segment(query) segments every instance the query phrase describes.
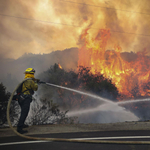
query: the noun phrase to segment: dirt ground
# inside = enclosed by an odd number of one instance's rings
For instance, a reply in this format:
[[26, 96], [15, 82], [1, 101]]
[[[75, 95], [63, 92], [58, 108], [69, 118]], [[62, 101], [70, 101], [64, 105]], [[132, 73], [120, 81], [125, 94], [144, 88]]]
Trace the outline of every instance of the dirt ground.
[[[71, 124], [53, 125], [45, 125], [29, 126], [31, 127], [27, 128], [28, 132], [26, 135], [40, 134], [55, 133], [59, 133], [76, 132], [83, 132], [100, 131], [109, 131], [126, 130], [150, 130], [150, 122], [148, 121], [146, 122], [124, 122], [116, 123], [98, 124]], [[13, 136], [17, 135], [9, 128], [0, 128], [0, 137]]]

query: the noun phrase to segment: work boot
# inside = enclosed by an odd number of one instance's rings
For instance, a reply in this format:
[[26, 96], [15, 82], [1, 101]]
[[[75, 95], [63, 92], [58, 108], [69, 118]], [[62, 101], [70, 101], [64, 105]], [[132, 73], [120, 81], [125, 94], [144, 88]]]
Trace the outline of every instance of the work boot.
[[25, 124], [24, 123], [23, 128], [28, 128], [29, 126]]
[[17, 129], [17, 133], [18, 131], [21, 135], [22, 134], [29, 132], [27, 130]]

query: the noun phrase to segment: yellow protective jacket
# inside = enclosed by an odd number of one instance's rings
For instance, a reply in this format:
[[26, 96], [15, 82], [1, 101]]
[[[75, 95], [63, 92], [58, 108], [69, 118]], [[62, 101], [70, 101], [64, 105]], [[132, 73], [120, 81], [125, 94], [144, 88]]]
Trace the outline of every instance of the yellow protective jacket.
[[38, 84], [32, 79], [29, 79], [25, 81], [22, 86], [22, 93], [26, 95], [31, 95], [35, 92], [33, 91], [37, 91], [38, 88]]

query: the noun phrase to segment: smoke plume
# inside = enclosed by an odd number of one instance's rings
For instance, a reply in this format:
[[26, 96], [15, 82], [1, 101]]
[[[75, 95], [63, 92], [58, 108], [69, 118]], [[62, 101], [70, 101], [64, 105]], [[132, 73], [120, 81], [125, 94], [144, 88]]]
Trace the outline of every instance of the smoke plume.
[[[131, 51], [135, 52], [140, 51], [146, 47], [149, 51], [149, 40], [148, 36], [143, 35], [150, 35], [150, 27], [149, 25], [150, 19], [149, 15], [150, 9], [149, 10], [150, 1], [144, 1], [130, 0], [122, 1], [118, 0], [112, 1], [106, 1], [98, 0], [100, 1], [91, 0], [87, 1], [83, 0], [79, 1], [75, 0], [73, 1], [57, 0], [53, 1], [49, 0], [34, 0], [30, 1], [10, 0], [1, 0], [0, 5], [0, 20], [1, 18], [0, 27], [0, 33], [1, 31], [0, 42], [1, 40], [0, 49], [1, 49], [0, 54], [2, 57], [13, 58], [17, 58], [21, 56], [25, 53], [49, 53], [56, 50], [62, 50], [66, 48], [74, 47], [78, 47], [78, 39], [81, 34], [82, 30], [86, 28], [90, 28], [90, 32], [91, 36], [97, 33], [99, 29], [104, 28], [108, 28], [112, 31], [111, 34], [111, 40], [109, 41], [108, 48], [112, 48], [114, 44], [118, 44], [122, 47], [123, 51]], [[143, 36], [137, 35], [142, 34]], [[134, 33], [136, 34], [129, 34]]]

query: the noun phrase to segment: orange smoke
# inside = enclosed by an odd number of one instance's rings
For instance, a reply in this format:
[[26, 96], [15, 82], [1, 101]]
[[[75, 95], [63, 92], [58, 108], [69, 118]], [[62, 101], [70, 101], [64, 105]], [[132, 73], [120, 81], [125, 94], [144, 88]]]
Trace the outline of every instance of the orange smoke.
[[146, 50], [136, 53], [136, 57], [137, 56], [135, 60], [130, 62], [126, 61], [121, 57], [121, 53], [122, 49], [119, 45], [115, 45], [113, 50], [108, 50], [106, 49], [107, 43], [111, 35], [109, 29], [100, 29], [95, 38], [91, 38], [89, 34], [87, 29], [81, 36], [80, 40], [81, 40], [82, 45], [80, 49], [79, 50], [79, 57], [78, 66], [83, 66], [92, 68], [91, 69], [91, 73], [95, 74], [98, 72], [102, 74], [107, 78], [112, 79], [112, 81], [116, 86], [118, 89], [119, 93], [123, 95], [123, 97], [131, 97], [129, 98], [144, 96], [150, 96], [150, 81], [149, 83], [150, 77], [150, 60], [146, 54], [147, 54]]

